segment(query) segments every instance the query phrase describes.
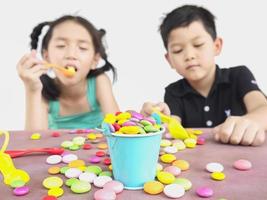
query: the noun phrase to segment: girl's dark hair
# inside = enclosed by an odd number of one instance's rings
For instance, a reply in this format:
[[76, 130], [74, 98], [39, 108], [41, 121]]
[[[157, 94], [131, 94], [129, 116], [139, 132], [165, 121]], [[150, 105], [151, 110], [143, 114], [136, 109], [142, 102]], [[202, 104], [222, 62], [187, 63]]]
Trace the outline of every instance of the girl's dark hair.
[[[107, 71], [112, 70], [113, 74], [113, 80], [115, 81], [117, 78], [116, 70], [113, 66], [107, 59], [107, 55], [104, 46], [102, 42], [102, 38], [106, 33], [104, 29], [97, 30], [92, 23], [82, 17], [78, 16], [66, 15], [50, 22], [44, 22], [37, 25], [33, 30], [30, 36], [31, 40], [30, 47], [31, 45], [31, 49], [38, 49], [38, 40], [44, 26], [50, 26], [46, 34], [45, 34], [41, 43], [41, 51], [48, 50], [48, 45], [51, 39], [53, 32], [54, 28], [58, 25], [66, 21], [73, 21], [79, 24], [85, 28], [89, 33], [91, 35], [95, 51], [95, 52], [100, 54], [101, 58], [105, 61], [105, 65], [99, 68], [90, 71], [87, 77], [97, 76]], [[56, 100], [60, 95], [60, 91], [59, 87], [55, 84], [54, 80], [46, 75], [42, 75], [41, 80], [43, 87], [42, 94], [45, 99], [50, 100]]]
[[213, 39], [214, 40], [215, 40], [217, 36], [215, 22], [215, 17], [211, 12], [206, 9], [205, 8], [193, 5], [185, 5], [175, 9], [169, 13], [167, 14], [159, 28], [160, 30], [161, 35], [165, 48], [167, 49], [169, 35], [172, 30], [181, 27], [185, 27], [189, 25], [193, 22], [196, 21], [200, 21], [203, 25], [205, 29], [210, 35]]

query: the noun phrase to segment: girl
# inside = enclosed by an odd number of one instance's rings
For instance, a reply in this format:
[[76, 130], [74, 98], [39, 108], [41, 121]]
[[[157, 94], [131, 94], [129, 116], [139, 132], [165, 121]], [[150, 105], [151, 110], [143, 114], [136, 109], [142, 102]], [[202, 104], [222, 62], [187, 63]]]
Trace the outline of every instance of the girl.
[[[101, 40], [106, 31], [98, 30], [88, 21], [81, 17], [68, 15], [59, 18], [54, 21], [41, 23], [34, 28], [31, 34], [31, 47], [32, 51], [21, 58], [17, 65], [17, 71], [25, 86], [26, 106], [26, 115], [25, 130], [63, 129], [84, 128], [95, 128], [102, 122], [103, 114], [117, 112], [119, 108], [113, 94], [111, 82], [105, 72], [111, 69], [116, 80], [116, 72], [114, 67], [108, 62], [106, 52]], [[54, 80], [47, 75], [48, 69], [48, 65], [52, 66], [55, 65], [65, 68], [71, 68], [75, 70], [73, 76], [66, 76], [57, 68], [53, 69], [56, 77]], [[50, 26], [42, 41], [41, 42], [41, 52], [43, 60], [36, 58], [36, 50], [38, 46], [38, 39], [44, 26]], [[100, 60], [104, 61], [104, 66], [96, 68]]]

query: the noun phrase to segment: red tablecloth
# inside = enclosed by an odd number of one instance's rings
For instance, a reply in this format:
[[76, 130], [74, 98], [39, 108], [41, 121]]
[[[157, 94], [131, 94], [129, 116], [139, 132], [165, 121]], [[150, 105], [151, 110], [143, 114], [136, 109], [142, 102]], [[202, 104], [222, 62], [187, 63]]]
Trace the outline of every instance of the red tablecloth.
[[[211, 199], [215, 199], [224, 198], [228, 200], [263, 200], [267, 199], [267, 191], [266, 187], [267, 179], [267, 143], [259, 147], [250, 147], [227, 145], [217, 143], [213, 140], [212, 135], [209, 130], [205, 129], [203, 136], [207, 137], [205, 145], [199, 146], [193, 149], [186, 149], [175, 154], [177, 158], [187, 160], [190, 164], [190, 169], [181, 173], [179, 177], [188, 178], [192, 183], [192, 187], [181, 199], [202, 199], [194, 193], [199, 186], [210, 186], [214, 191], [214, 195]], [[3, 183], [3, 178], [0, 174], [0, 200], [11, 200], [20, 199], [18, 200], [29, 199], [38, 200], [47, 195], [47, 190], [42, 185], [42, 181], [49, 176], [47, 171], [50, 165], [46, 164], [47, 155], [31, 155], [13, 159], [14, 163], [16, 167], [25, 170], [31, 175], [31, 181], [27, 184], [30, 188], [30, 193], [22, 197], [17, 197], [12, 194], [12, 188]], [[39, 132], [42, 136], [40, 140], [31, 140], [30, 137], [33, 132], [15, 131], [11, 132], [10, 143], [8, 147], [9, 150], [45, 147], [56, 147], [60, 146], [61, 142], [65, 140], [70, 140], [74, 137], [83, 135], [86, 136], [86, 134], [73, 134], [62, 132], [61, 137], [51, 137], [51, 132]], [[162, 193], [158, 195], [148, 195], [142, 190], [133, 191], [125, 190], [116, 196], [118, 200], [145, 200], [170, 199]], [[225, 167], [224, 172], [227, 178], [222, 181], [215, 181], [210, 178], [210, 173], [205, 170], [205, 165], [210, 162], [219, 162]], [[93, 194], [98, 188], [93, 186], [90, 192], [83, 194], [75, 194], [71, 192], [70, 188], [64, 185], [64, 195], [58, 199], [71, 200], [76, 198], [80, 200], [85, 199], [93, 199]], [[94, 155], [99, 149], [96, 148], [97, 144], [92, 144], [94, 148], [87, 150], [82, 149], [74, 152], [81, 159], [85, 160], [87, 165], [90, 165], [89, 160], [90, 155]], [[248, 171], [238, 171], [232, 167], [233, 163], [239, 159], [246, 159], [252, 162], [253, 168]], [[106, 170], [109, 168], [101, 162], [102, 169]], [[2, 145], [4, 137], [2, 135], [0, 142]], [[65, 180], [67, 179], [62, 175], [58, 175]], [[62, 162], [61, 166], [66, 166]], [[90, 141], [85, 142], [90, 144]]]

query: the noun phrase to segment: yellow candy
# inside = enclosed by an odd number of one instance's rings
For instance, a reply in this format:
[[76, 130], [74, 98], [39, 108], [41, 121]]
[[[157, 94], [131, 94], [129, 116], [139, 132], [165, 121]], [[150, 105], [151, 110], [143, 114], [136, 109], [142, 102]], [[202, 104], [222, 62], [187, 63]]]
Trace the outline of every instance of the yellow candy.
[[82, 160], [75, 160], [73, 161], [72, 161], [67, 165], [71, 168], [78, 168], [84, 166], [85, 166], [85, 162]]
[[162, 192], [164, 188], [164, 186], [161, 182], [155, 181], [149, 181], [151, 182], [146, 182], [144, 185], [144, 191], [149, 194], [158, 194]]
[[191, 133], [187, 134], [189, 135], [189, 138], [196, 139], [197, 141], [197, 136], [195, 134]]
[[101, 143], [97, 145], [97, 148], [102, 149], [107, 149], [108, 147], [107, 143]]
[[188, 170], [190, 166], [190, 165], [187, 161], [183, 160], [177, 160], [175, 161], [171, 164], [179, 168], [183, 171]]
[[170, 184], [174, 182], [175, 180], [175, 179], [174, 175], [168, 172], [160, 171], [162, 172], [158, 172], [157, 174], [157, 178], [161, 183], [166, 184]]
[[39, 133], [35, 133], [31, 135], [31, 139], [33, 140], [37, 140], [41, 138], [41, 135]]
[[87, 138], [90, 140], [95, 140], [97, 138], [96, 134], [92, 133], [91, 133], [87, 135]]
[[128, 112], [125, 112], [121, 113], [118, 115], [116, 117], [118, 121], [123, 119], [127, 119], [126, 120], [130, 118], [131, 118], [131, 114]]
[[48, 189], [61, 187], [63, 184], [63, 180], [61, 178], [54, 176], [50, 176], [52, 177], [49, 177], [43, 180], [43, 186]]
[[161, 148], [162, 147], [166, 147], [171, 145], [171, 141], [170, 140], [162, 139], [160, 143]]
[[175, 159], [176, 161], [176, 159], [175, 155], [171, 154], [165, 154], [161, 156], [160, 155], [160, 160], [165, 163], [170, 163], [174, 161]]
[[173, 142], [173, 147], [174, 145], [177, 149], [178, 150], [180, 151], [186, 149], [186, 147], [183, 141], [179, 140], [177, 140]]
[[199, 135], [203, 133], [203, 131], [201, 130], [195, 130], [192, 132], [196, 135]]
[[48, 195], [52, 196], [59, 197], [63, 195], [64, 191], [62, 188], [52, 188], [48, 190]]
[[140, 130], [138, 126], [125, 126], [123, 127], [122, 127], [118, 130], [121, 132], [127, 134], [137, 134], [141, 131]]
[[225, 174], [221, 172], [214, 172], [211, 174], [211, 178], [214, 180], [216, 180], [220, 181], [225, 179]]
[[110, 165], [108, 166], [109, 170], [113, 171], [112, 170], [112, 165]]
[[111, 124], [115, 123], [116, 121], [116, 116], [113, 114], [106, 114], [104, 120], [104, 122]]
[[126, 119], [122, 119], [117, 122], [120, 126], [121, 125], [129, 120]]
[[195, 147], [197, 142], [196, 139], [190, 138], [188, 138], [184, 140], [184, 142], [186, 146], [186, 147], [190, 148], [194, 148]]
[[48, 170], [48, 173], [51, 174], [58, 174], [60, 171], [60, 167], [56, 166], [52, 166], [54, 167], [50, 167]]

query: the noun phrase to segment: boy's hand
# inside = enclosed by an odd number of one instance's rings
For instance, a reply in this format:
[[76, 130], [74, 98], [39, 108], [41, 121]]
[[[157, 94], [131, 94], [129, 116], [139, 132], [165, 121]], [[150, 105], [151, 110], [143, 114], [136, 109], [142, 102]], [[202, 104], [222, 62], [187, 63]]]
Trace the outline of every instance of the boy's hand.
[[43, 74], [45, 74], [47, 70], [43, 65], [42, 61], [36, 58], [36, 52], [34, 49], [32, 52], [23, 56], [20, 60], [17, 65], [17, 70], [20, 77], [23, 81], [27, 90], [31, 91], [41, 91], [42, 89], [42, 84], [40, 80], [40, 76]]
[[155, 103], [157, 104], [150, 102], [145, 102], [143, 105], [141, 110], [140, 113], [146, 116], [147, 116], [151, 115], [154, 111], [154, 109], [156, 109], [160, 112], [161, 112], [166, 115], [170, 115], [170, 110], [167, 104], [163, 102]]
[[225, 122], [217, 126], [213, 129], [214, 136], [216, 141], [219, 141], [223, 143], [239, 144], [244, 145], [251, 145], [256, 146], [260, 145], [264, 142], [265, 138], [265, 133], [264, 129], [260, 127], [258, 123], [249, 119], [244, 116], [231, 116], [227, 118]]

